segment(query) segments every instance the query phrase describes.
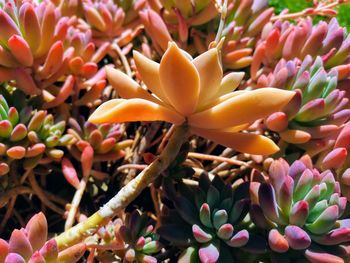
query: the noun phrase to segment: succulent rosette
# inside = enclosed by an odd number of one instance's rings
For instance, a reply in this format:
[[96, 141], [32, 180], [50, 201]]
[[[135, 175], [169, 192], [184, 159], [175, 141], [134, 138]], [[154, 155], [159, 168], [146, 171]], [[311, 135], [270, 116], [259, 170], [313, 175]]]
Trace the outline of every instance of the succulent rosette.
[[84, 122], [84, 127], [81, 127], [76, 120], [71, 118], [69, 121], [70, 129], [68, 129], [67, 133], [72, 135], [77, 141], [69, 150], [76, 159], [79, 160], [81, 153], [86, 146], [86, 145], [90, 145], [93, 149], [94, 153], [94, 161], [115, 161], [123, 157], [125, 153], [121, 149], [117, 143], [122, 134], [121, 133], [120, 124], [106, 124], [96, 125], [88, 122]]
[[0, 35], [0, 49], [1, 81], [5, 81], [16, 80], [16, 86], [28, 94], [33, 95], [41, 94], [42, 89], [53, 83], [63, 76], [62, 70], [65, 65], [64, 61], [67, 54], [64, 53], [63, 42], [66, 35], [68, 24], [68, 17], [61, 17], [53, 4], [45, 1], [39, 4], [29, 1], [23, 2], [18, 0], [17, 5], [9, 0], [0, 11], [0, 17], [2, 28]]
[[325, 63], [325, 68], [329, 69], [333, 67], [348, 63], [348, 59], [350, 52], [350, 41], [349, 37], [346, 33], [346, 29], [340, 26], [334, 17], [329, 23], [322, 21], [315, 25], [310, 17], [301, 20], [296, 25], [288, 21], [277, 21], [273, 23], [268, 23], [263, 30], [262, 34], [262, 38], [255, 50], [253, 57], [254, 62], [251, 68], [251, 75], [253, 79], [257, 79], [259, 69], [262, 63], [265, 69], [273, 69], [281, 58], [288, 60], [295, 58], [302, 60], [309, 54], [314, 60], [317, 56], [321, 56]]
[[1, 154], [0, 159], [0, 175], [8, 174], [9, 168], [8, 164], [13, 161], [24, 159], [23, 168], [34, 168], [44, 156], [51, 158], [51, 160], [59, 160], [63, 155], [63, 151], [56, 148], [60, 146], [64, 147], [73, 143], [75, 138], [71, 135], [65, 133], [65, 121], [55, 122], [53, 115], [49, 114], [45, 111], [32, 111], [30, 107], [24, 108], [19, 112], [15, 107], [9, 106], [5, 98], [0, 94], [0, 150]]
[[111, 247], [111, 250], [107, 253], [103, 252], [98, 254], [97, 257], [101, 261], [113, 258], [115, 260], [123, 260], [123, 262], [152, 263], [158, 262], [155, 256], [159, 253], [162, 247], [159, 241], [159, 237], [156, 233], [153, 225], [150, 219], [146, 214], [136, 210], [131, 213], [127, 213], [124, 222], [119, 218], [114, 221], [109, 223], [105, 228], [100, 229], [98, 234], [101, 239], [99, 244]]
[[268, 230], [268, 242], [271, 250], [278, 253], [285, 253], [292, 250], [298, 251], [312, 262], [345, 262], [342, 260], [349, 256], [346, 251], [341, 245], [347, 245], [350, 240], [350, 229], [347, 225], [347, 220], [341, 220], [347, 204], [346, 198], [341, 196], [339, 184], [330, 170], [325, 171], [321, 173], [312, 167], [312, 163], [310, 158], [306, 156], [302, 159], [296, 161], [289, 166], [285, 160], [281, 159], [274, 161], [269, 168], [269, 177], [268, 182], [264, 182], [257, 186], [251, 189], [253, 203], [250, 212], [251, 217], [256, 226]]
[[161, 222], [161, 226], [158, 231], [162, 238], [170, 242], [170, 245], [179, 247], [183, 251], [179, 257], [179, 262], [203, 262], [210, 263], [227, 261], [232, 262], [237, 258], [236, 249], [243, 247], [249, 242], [249, 232], [240, 225], [249, 210], [249, 195], [242, 194], [247, 185], [241, 184], [233, 190], [232, 185], [223, 183], [225, 182], [219, 177], [215, 177], [211, 182], [207, 175], [202, 174], [199, 180], [199, 185], [194, 187], [188, 186], [183, 183], [178, 183], [176, 188], [169, 180], [165, 180], [164, 187], [164, 195], [171, 200], [175, 209], [165, 209]]
[[72, 263], [77, 262], [83, 255], [86, 249], [86, 245], [82, 243], [71, 247], [61, 252], [58, 251], [56, 241], [52, 239], [46, 242], [48, 234], [48, 226], [44, 213], [38, 213], [31, 218], [25, 227], [19, 230], [15, 229], [12, 233], [8, 242], [0, 238], [0, 262], [9, 263], [48, 263], [59, 262]]
[[253, 91], [246, 91], [230, 92], [238, 86], [242, 78], [242, 74], [232, 73], [224, 77], [216, 48], [211, 49], [194, 59], [190, 57], [174, 43], [170, 44], [159, 65], [137, 52], [134, 53], [134, 58], [138, 72], [150, 93], [136, 82], [123, 73], [110, 67], [106, 68], [108, 78], [110, 83], [124, 99], [113, 99], [101, 105], [90, 117], [89, 121], [96, 124], [137, 121], [154, 121], [159, 120], [169, 122], [176, 125], [187, 124], [193, 133], [242, 152], [267, 155], [275, 152], [279, 149], [270, 139], [258, 134], [238, 132], [247, 127], [249, 123], [266, 116], [283, 108], [294, 96], [294, 92], [271, 88], [260, 89]]
[[[339, 132], [350, 117], [350, 112], [345, 91], [337, 89], [338, 77], [338, 72], [334, 69], [328, 72], [325, 69], [321, 57], [317, 57], [314, 62], [311, 56], [306, 56], [302, 63], [297, 60], [287, 61], [283, 59], [279, 62], [273, 72], [265, 75], [261, 75], [257, 81], [257, 86], [262, 87], [267, 84], [278, 88], [296, 91], [296, 95], [283, 111], [274, 113], [264, 120], [266, 125], [270, 130], [278, 133], [282, 141], [296, 145], [306, 151], [307, 154], [314, 156], [323, 151], [322, 164], [325, 169], [332, 168], [337, 168], [344, 162], [346, 155], [345, 149], [335, 142]], [[334, 160], [338, 160], [338, 165], [334, 167]], [[328, 157], [326, 155], [330, 153]]]

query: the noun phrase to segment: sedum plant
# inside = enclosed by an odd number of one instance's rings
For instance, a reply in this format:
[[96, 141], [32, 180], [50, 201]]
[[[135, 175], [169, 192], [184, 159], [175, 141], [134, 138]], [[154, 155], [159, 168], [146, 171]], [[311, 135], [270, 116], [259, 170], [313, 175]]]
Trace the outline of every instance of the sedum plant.
[[[312, 167], [311, 159], [306, 156], [301, 161], [297, 160], [289, 166], [285, 160], [281, 159], [273, 161], [269, 169], [269, 177], [268, 182], [263, 182], [252, 191], [252, 199], [256, 201], [252, 206], [250, 212], [252, 219], [257, 226], [268, 231], [268, 242], [271, 250], [278, 253], [286, 253], [291, 250], [299, 251], [312, 262], [319, 262], [326, 259], [330, 262], [342, 262], [341, 245], [346, 244], [349, 240], [347, 224], [341, 218], [346, 208], [347, 202], [346, 198], [341, 196], [339, 184], [331, 171], [328, 170], [321, 173]], [[348, 256], [344, 254], [345, 258]]]
[[[249, 198], [242, 195], [242, 189], [246, 188], [245, 184], [238, 185], [234, 190], [230, 184], [225, 184], [223, 180], [216, 176], [211, 182], [207, 175], [202, 175], [199, 179], [199, 185], [195, 187], [189, 187], [182, 183], [178, 183], [176, 192], [174, 185], [167, 181], [164, 186], [164, 193], [173, 203], [174, 209], [165, 209], [161, 222], [161, 226], [158, 230], [161, 237], [169, 241], [171, 246], [179, 247], [181, 251], [178, 262], [231, 262], [237, 258], [237, 255], [233, 253], [236, 248], [244, 247], [248, 243], [249, 237], [249, 233], [244, 227], [242, 223], [243, 219], [249, 211]], [[178, 229], [178, 233], [174, 234], [172, 229]]]

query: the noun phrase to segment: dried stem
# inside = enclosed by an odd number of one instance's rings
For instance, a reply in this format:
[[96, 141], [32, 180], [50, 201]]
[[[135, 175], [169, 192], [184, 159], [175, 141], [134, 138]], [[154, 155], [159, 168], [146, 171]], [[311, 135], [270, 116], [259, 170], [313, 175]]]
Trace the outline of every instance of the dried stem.
[[218, 156], [206, 154], [197, 153], [193, 152], [189, 152], [188, 155], [189, 158], [194, 158], [203, 160], [212, 161], [225, 162], [232, 165], [247, 166], [247, 163], [246, 163], [242, 161], [236, 160], [229, 158]]
[[33, 171], [32, 171], [28, 174], [28, 178], [31, 186], [34, 192], [45, 206], [46, 206], [55, 212], [62, 215], [64, 214], [64, 210], [58, 207], [47, 198], [43, 190], [41, 189], [36, 180]]
[[125, 71], [129, 77], [132, 77], [132, 72], [129, 64], [127, 59], [123, 53], [119, 46], [116, 42], [114, 42], [111, 47], [112, 49], [116, 51], [125, 69]]
[[13, 212], [13, 211], [17, 197], [18, 196], [14, 196], [14, 197], [10, 199], [9, 203], [7, 204], [7, 208], [4, 217], [1, 222], [0, 227], [0, 233], [2, 232], [8, 221]]
[[66, 231], [55, 238], [57, 242], [59, 250], [69, 247], [77, 243], [96, 232], [100, 227], [108, 223], [110, 219], [123, 209], [132, 201], [151, 183], [167, 168], [176, 157], [180, 150], [183, 143], [188, 138], [188, 129], [187, 125], [176, 126], [173, 134], [164, 150], [157, 159], [153, 162], [136, 177], [125, 186], [109, 201], [98, 211], [88, 218], [86, 221], [82, 222]]

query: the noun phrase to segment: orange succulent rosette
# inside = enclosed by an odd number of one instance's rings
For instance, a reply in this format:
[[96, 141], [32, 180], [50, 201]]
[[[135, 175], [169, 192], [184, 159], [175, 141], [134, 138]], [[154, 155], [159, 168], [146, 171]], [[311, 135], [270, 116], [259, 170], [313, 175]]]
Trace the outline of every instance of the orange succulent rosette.
[[135, 51], [134, 58], [136, 66], [145, 86], [140, 85], [125, 74], [111, 67], [106, 68], [107, 76], [111, 85], [115, 88], [122, 99], [114, 99], [106, 102], [96, 109], [88, 121], [96, 124], [103, 123], [142, 121], [166, 121], [176, 125], [187, 124], [193, 133], [223, 145], [245, 153], [266, 155], [274, 153], [279, 150], [273, 141], [266, 137], [261, 135], [241, 131], [246, 128], [253, 122], [280, 110], [294, 97], [294, 92], [271, 88], [264, 88], [252, 91], [238, 91], [232, 92], [239, 84], [243, 77], [243, 73], [232, 72], [224, 76], [217, 49], [213, 48], [193, 59], [178, 47], [174, 42], [170, 42], [168, 47], [159, 64]]

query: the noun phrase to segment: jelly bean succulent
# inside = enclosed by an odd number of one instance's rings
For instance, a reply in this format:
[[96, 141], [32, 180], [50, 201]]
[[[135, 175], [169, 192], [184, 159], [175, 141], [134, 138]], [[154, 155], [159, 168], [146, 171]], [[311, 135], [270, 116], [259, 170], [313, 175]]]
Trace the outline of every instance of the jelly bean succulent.
[[342, 256], [339, 252], [339, 246], [346, 245], [349, 240], [349, 234], [350, 229], [347, 226], [347, 220], [342, 220], [341, 218], [346, 208], [347, 202], [346, 198], [341, 196], [339, 184], [331, 171], [327, 170], [321, 173], [312, 167], [311, 159], [306, 156], [301, 160], [297, 160], [289, 166], [285, 160], [281, 159], [273, 161], [269, 169], [269, 175], [268, 182], [261, 183], [258, 187], [254, 187], [252, 192], [254, 203], [251, 208], [250, 214], [255, 224], [259, 227], [268, 230], [268, 241], [270, 249], [278, 253], [285, 253], [291, 250], [301, 251], [312, 262], [321, 262], [322, 257], [328, 258], [329, 262], [343, 262]]
[[48, 226], [44, 213], [38, 213], [31, 218], [24, 228], [19, 230], [17, 229], [13, 231], [8, 242], [0, 238], [0, 261], [6, 263], [23, 263], [28, 262], [33, 263], [44, 262], [69, 262], [73, 263], [78, 261], [83, 255], [86, 248], [84, 244], [79, 244], [64, 251], [58, 252], [56, 241], [53, 239], [47, 241], [48, 231]]
[[295, 90], [297, 94], [290, 103], [283, 111], [274, 113], [267, 118], [265, 122], [268, 128], [278, 133], [281, 139], [287, 143], [294, 144], [305, 150], [309, 155], [315, 155], [323, 151], [324, 152], [334, 146], [334, 136], [336, 136], [342, 127], [349, 119], [350, 113], [347, 107], [348, 99], [344, 90], [337, 89], [338, 76], [338, 72], [334, 69], [328, 72], [325, 69], [321, 57], [317, 57], [313, 63], [311, 56], [307, 56], [302, 62], [281, 60], [277, 65], [274, 72], [260, 76], [257, 82], [258, 87], [266, 84], [288, 90]]
[[268, 68], [274, 68], [278, 61], [282, 58], [289, 60], [295, 58], [302, 60], [308, 55], [315, 59], [317, 56], [321, 56], [325, 63], [327, 69], [347, 63], [347, 59], [349, 55], [349, 38], [345, 29], [339, 25], [336, 19], [332, 19], [329, 23], [322, 21], [314, 26], [311, 18], [302, 19], [297, 25], [286, 21], [276, 21], [274, 24], [268, 23], [263, 30], [262, 39], [257, 46], [253, 57], [254, 61], [251, 68], [251, 73], [253, 78], [257, 77], [259, 67], [262, 62]]
[[[235, 189], [229, 184], [225, 184], [221, 178], [217, 177], [210, 181], [207, 175], [202, 175], [199, 179], [199, 185], [195, 187], [189, 187], [182, 183], [178, 183], [176, 188], [168, 181], [165, 182], [164, 190], [167, 197], [172, 201], [174, 209], [166, 209], [161, 220], [162, 224], [158, 231], [161, 237], [169, 241], [171, 246], [176, 246], [180, 248], [182, 252], [178, 260], [180, 262], [220, 262], [226, 260], [231, 262], [238, 256], [233, 253], [235, 248], [243, 247], [248, 243], [249, 237], [249, 232], [240, 225], [242, 220], [249, 211], [249, 196], [242, 195], [242, 190], [246, 185], [242, 184]], [[177, 233], [173, 233], [173, 229], [177, 229]]]
[[0, 94], [0, 107], [1, 117], [0, 126], [1, 170], [0, 175], [8, 174], [10, 168], [9, 164], [14, 161], [24, 159], [23, 168], [34, 168], [44, 156], [58, 161], [64, 154], [62, 150], [55, 148], [61, 146], [66, 146], [74, 143], [74, 136], [65, 133], [65, 121], [55, 122], [53, 115], [49, 114], [45, 111], [32, 111], [30, 107], [23, 108], [20, 112], [14, 107], [9, 105], [4, 97]]

